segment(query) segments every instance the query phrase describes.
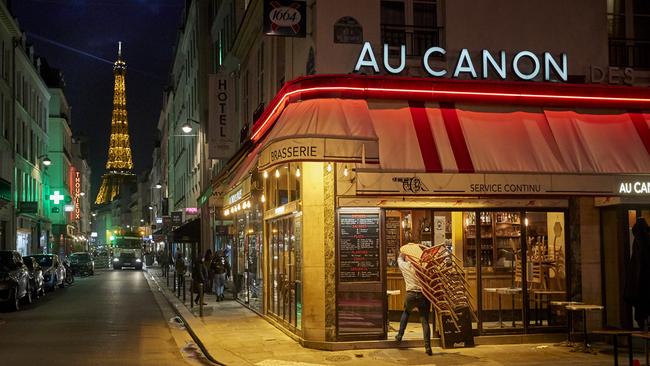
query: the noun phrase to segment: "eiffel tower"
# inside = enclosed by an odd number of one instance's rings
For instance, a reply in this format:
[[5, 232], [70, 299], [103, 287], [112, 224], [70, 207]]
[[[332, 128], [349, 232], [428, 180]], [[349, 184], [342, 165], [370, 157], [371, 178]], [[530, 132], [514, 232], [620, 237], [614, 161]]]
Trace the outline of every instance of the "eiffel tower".
[[102, 176], [102, 182], [96, 198], [95, 203], [99, 205], [109, 203], [116, 199], [125, 185], [136, 184], [136, 177], [132, 171], [133, 165], [132, 161], [126, 104], [125, 82], [126, 68], [126, 64], [122, 58], [122, 45], [119, 41], [118, 48], [118, 57], [114, 64], [114, 88], [113, 107], [111, 125], [111, 131], [108, 155], [106, 166], [107, 173]]

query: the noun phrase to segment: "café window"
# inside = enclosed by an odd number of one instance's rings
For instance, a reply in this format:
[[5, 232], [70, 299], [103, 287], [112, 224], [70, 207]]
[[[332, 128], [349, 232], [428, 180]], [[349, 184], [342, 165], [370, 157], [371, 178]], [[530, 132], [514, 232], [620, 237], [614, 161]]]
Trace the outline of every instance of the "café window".
[[301, 199], [301, 163], [288, 163], [268, 169], [263, 173], [267, 195], [265, 199], [267, 203], [267, 209], [269, 209], [285, 205], [287, 203]]

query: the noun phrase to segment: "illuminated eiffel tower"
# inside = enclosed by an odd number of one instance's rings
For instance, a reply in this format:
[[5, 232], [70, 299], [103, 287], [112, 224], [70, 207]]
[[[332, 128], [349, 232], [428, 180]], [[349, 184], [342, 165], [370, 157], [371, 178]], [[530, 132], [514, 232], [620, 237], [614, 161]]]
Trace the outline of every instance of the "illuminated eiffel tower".
[[113, 107], [111, 125], [111, 131], [108, 155], [106, 166], [107, 173], [102, 176], [102, 182], [95, 203], [99, 205], [108, 203], [114, 200], [119, 196], [121, 187], [127, 184], [134, 184], [136, 181], [136, 177], [132, 172], [133, 167], [128, 126], [128, 120], [126, 106], [125, 80], [126, 70], [126, 63], [122, 60], [121, 43], [119, 41], [118, 50], [118, 57], [114, 64], [114, 88]]

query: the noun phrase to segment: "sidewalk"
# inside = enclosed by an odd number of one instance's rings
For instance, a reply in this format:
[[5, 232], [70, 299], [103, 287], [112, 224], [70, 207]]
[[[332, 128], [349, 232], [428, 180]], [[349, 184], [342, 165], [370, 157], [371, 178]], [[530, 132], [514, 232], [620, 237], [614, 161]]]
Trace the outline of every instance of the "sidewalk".
[[[583, 365], [603, 366], [613, 364], [611, 347], [600, 343], [597, 348], [602, 352], [596, 355], [571, 352], [570, 348], [554, 346], [550, 344], [485, 345], [470, 348], [444, 350], [434, 346], [434, 356], [427, 356], [422, 347], [410, 348], [394, 348], [339, 351], [323, 351], [305, 348], [254, 312], [249, 310], [236, 301], [227, 293], [228, 299], [218, 303], [212, 294], [205, 295], [204, 299], [203, 318], [199, 317], [199, 307], [190, 308], [189, 277], [187, 288], [187, 298], [184, 305], [166, 285], [166, 279], [160, 276], [160, 269], [150, 267], [147, 272], [152, 276], [147, 276], [153, 289], [158, 287], [183, 320], [197, 342], [201, 344], [210, 357], [222, 364], [231, 366], [246, 365], [257, 365], [264, 366], [287, 365], [312, 366], [321, 365], [461, 365], [465, 366], [540, 365], [568, 366]], [[625, 349], [620, 356], [620, 365], [627, 365]], [[640, 359], [640, 355], [634, 358]]]

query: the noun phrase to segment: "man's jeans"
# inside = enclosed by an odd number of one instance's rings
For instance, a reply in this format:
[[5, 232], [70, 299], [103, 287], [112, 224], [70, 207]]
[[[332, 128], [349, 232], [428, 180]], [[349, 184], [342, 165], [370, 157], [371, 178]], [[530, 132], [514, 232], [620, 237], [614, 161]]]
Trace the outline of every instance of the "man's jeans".
[[410, 313], [415, 307], [417, 307], [422, 325], [425, 348], [430, 348], [430, 329], [429, 324], [430, 302], [421, 292], [417, 292], [407, 291], [405, 301], [404, 310], [401, 316], [400, 325], [398, 336], [401, 339], [405, 331], [408, 321]]
[[223, 274], [215, 274], [215, 292], [216, 296], [220, 297], [223, 296], [225, 286], [226, 278], [226, 273], [221, 273]]

